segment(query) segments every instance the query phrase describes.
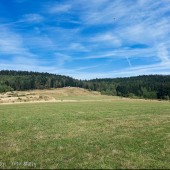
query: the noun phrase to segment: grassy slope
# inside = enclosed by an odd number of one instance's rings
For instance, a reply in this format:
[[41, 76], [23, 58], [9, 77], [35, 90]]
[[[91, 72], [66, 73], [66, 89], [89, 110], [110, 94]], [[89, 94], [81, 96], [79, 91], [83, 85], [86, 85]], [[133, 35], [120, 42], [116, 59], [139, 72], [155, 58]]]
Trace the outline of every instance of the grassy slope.
[[71, 88], [60, 88], [48, 90], [33, 90], [32, 92], [40, 95], [44, 95], [52, 97], [56, 99], [57, 100], [94, 100], [97, 99], [95, 100], [103, 99], [101, 100], [108, 99], [119, 98], [118, 96], [114, 96], [113, 98], [113, 96], [101, 95], [100, 92], [94, 91], [89, 91], [85, 89], [81, 88], [69, 87]]
[[[170, 168], [170, 115], [170, 106], [168, 102], [159, 102], [123, 100], [115, 101], [91, 102], [84, 102], [76, 103], [72, 102], [66, 103], [55, 103], [8, 105], [0, 105], [0, 127], [1, 131], [0, 148], [1, 152], [0, 157], [0, 162], [6, 164], [3, 168], [32, 168], [27, 166], [23, 166], [23, 162], [27, 161], [36, 163], [36, 168]], [[18, 162], [22, 165], [12, 165], [11, 162]]]
[[0, 94], [0, 104], [7, 103], [17, 103], [36, 102], [59, 102], [63, 101], [62, 102], [70, 100], [79, 101], [87, 101], [106, 100], [111, 100], [121, 98], [116, 96], [115, 97], [111, 96], [102, 95], [98, 92], [93, 91], [89, 91], [85, 89], [79, 88], [69, 87], [71, 88], [66, 87], [68, 88], [60, 88], [43, 90], [39, 90], [21, 91], [17, 91], [4, 93]]

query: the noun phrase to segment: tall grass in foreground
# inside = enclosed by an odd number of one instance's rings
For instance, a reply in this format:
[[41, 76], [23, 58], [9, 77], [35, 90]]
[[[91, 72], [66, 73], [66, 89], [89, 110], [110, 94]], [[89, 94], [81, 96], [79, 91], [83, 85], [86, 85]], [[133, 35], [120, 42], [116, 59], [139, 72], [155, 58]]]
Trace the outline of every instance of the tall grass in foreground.
[[86, 168], [150, 168], [154, 169], [163, 168], [170, 168], [170, 104], [167, 102], [130, 101], [123, 101], [104, 102], [53, 103], [33, 104], [7, 105], [0, 105], [0, 130], [1, 134], [0, 141], [0, 168], [30, 168]]

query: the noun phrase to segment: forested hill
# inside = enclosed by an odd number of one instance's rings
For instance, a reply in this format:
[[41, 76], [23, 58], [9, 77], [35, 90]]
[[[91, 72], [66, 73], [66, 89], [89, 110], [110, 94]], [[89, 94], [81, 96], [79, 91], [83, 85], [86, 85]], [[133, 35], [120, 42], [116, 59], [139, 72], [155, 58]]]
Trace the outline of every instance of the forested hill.
[[31, 72], [23, 71], [14, 71], [4, 70], [0, 72], [0, 92], [3, 92], [15, 90], [21, 90], [42, 89], [55, 88], [71, 86], [72, 87], [78, 87], [85, 88], [91, 90], [99, 91], [103, 94], [112, 95], [124, 96], [125, 97], [139, 98], [162, 99], [169, 100], [170, 96], [170, 75], [166, 76], [160, 75], [154, 75], [140, 76], [124, 78], [101, 79], [95, 79], [87, 81], [78, 80], [67, 76], [58, 75], [46, 73]]
[[55, 88], [62, 87], [71, 86], [75, 87], [80, 85], [77, 83], [81, 82], [77, 80], [67, 76], [58, 75], [46, 73], [33, 72], [23, 71], [15, 71], [7, 70], [3, 70], [1, 71], [0, 72], [0, 91], [19, 90], [41, 89]]
[[141, 75], [143, 76], [130, 77], [124, 78], [104, 79], [97, 79], [91, 80], [89, 81], [93, 84], [91, 88], [94, 90], [100, 91], [104, 94], [112, 95], [116, 95], [125, 97], [138, 98], [160, 99], [162, 99], [169, 100], [170, 96], [170, 75]]

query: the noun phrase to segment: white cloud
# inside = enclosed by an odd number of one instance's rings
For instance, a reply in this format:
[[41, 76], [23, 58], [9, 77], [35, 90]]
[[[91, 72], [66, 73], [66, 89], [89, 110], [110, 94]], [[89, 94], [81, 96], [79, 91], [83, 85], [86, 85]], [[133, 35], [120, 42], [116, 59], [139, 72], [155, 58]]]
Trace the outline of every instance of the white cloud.
[[26, 14], [22, 16], [21, 19], [20, 19], [16, 21], [10, 22], [2, 23], [1, 22], [0, 27], [4, 28], [2, 27], [11, 27], [18, 24], [18, 25], [21, 24], [27, 23], [31, 24], [35, 23], [39, 23], [43, 22], [45, 18], [41, 15], [39, 14]]
[[19, 35], [9, 30], [8, 28], [4, 27], [5, 28], [0, 28], [0, 33], [1, 31], [0, 38], [0, 53], [5, 55], [9, 55], [13, 57], [14, 58], [13, 62], [15, 62], [12, 64], [15, 64], [23, 61], [28, 63], [29, 61], [33, 62], [33, 61], [35, 62], [37, 56], [29, 51], [28, 49], [24, 47], [24, 43], [22, 37]]
[[69, 47], [68, 48], [69, 50], [82, 51], [89, 51], [86, 47], [79, 43], [71, 43]]
[[78, 58], [77, 59], [83, 60], [92, 59], [109, 58], [115, 58], [119, 59], [128, 57], [129, 58], [140, 58], [140, 57], [144, 58], [151, 57], [155, 55], [156, 57], [157, 53], [157, 49], [151, 48], [137, 49], [123, 48], [119, 48], [121, 49], [117, 49], [110, 51], [100, 53], [96, 53], [96, 54], [84, 57]]
[[35, 23], [39, 23], [43, 21], [44, 19], [45, 18], [38, 14], [25, 14], [19, 22], [26, 22]]
[[165, 63], [170, 62], [170, 60], [169, 53], [165, 44], [164, 43], [160, 43], [159, 45], [158, 43], [157, 50], [158, 56], [161, 60], [162, 63]]
[[68, 12], [71, 8], [71, 5], [67, 4], [55, 4], [55, 5], [49, 8], [49, 12], [53, 14], [58, 13]]
[[[107, 0], [100, 0], [98, 1], [92, 0], [91, 3], [87, 4], [87, 1], [82, 1], [82, 5], [79, 7], [85, 10], [81, 13], [84, 14], [81, 16], [83, 21], [86, 25], [107, 24], [113, 24], [119, 20], [127, 14], [131, 7], [128, 7], [127, 9], [128, 2], [124, 3], [123, 1], [119, 0], [115, 1]], [[116, 20], [113, 19], [115, 18]], [[84, 2], [84, 6], [83, 4]]]
[[62, 66], [67, 62], [72, 60], [72, 57], [61, 53], [56, 53], [54, 54], [56, 61], [55, 65], [56, 63], [56, 65], [61, 67]]
[[103, 33], [105, 34], [100, 34], [91, 38], [90, 39], [91, 42], [97, 42], [101, 43], [99, 42], [107, 43], [109, 45], [113, 45], [115, 47], [120, 47], [122, 43], [120, 38], [116, 37], [118, 36], [113, 35], [113, 33]]

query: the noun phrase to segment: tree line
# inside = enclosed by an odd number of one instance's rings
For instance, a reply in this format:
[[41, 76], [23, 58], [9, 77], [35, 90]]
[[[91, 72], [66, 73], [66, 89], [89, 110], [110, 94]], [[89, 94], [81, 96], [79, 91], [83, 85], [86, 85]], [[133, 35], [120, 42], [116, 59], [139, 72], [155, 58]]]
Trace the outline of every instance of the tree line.
[[59, 75], [46, 73], [32, 72], [24, 71], [2, 70], [0, 73], [0, 92], [4, 92], [16, 90], [26, 90], [41, 89], [58, 88], [70, 86], [71, 87], [78, 87], [101, 92], [102, 94], [118, 96], [134, 98], [158, 99], [170, 100], [170, 75], [145, 75], [132, 77], [122, 78], [110, 78], [100, 79], [86, 80], [82, 80], [74, 79], [68, 76]]

